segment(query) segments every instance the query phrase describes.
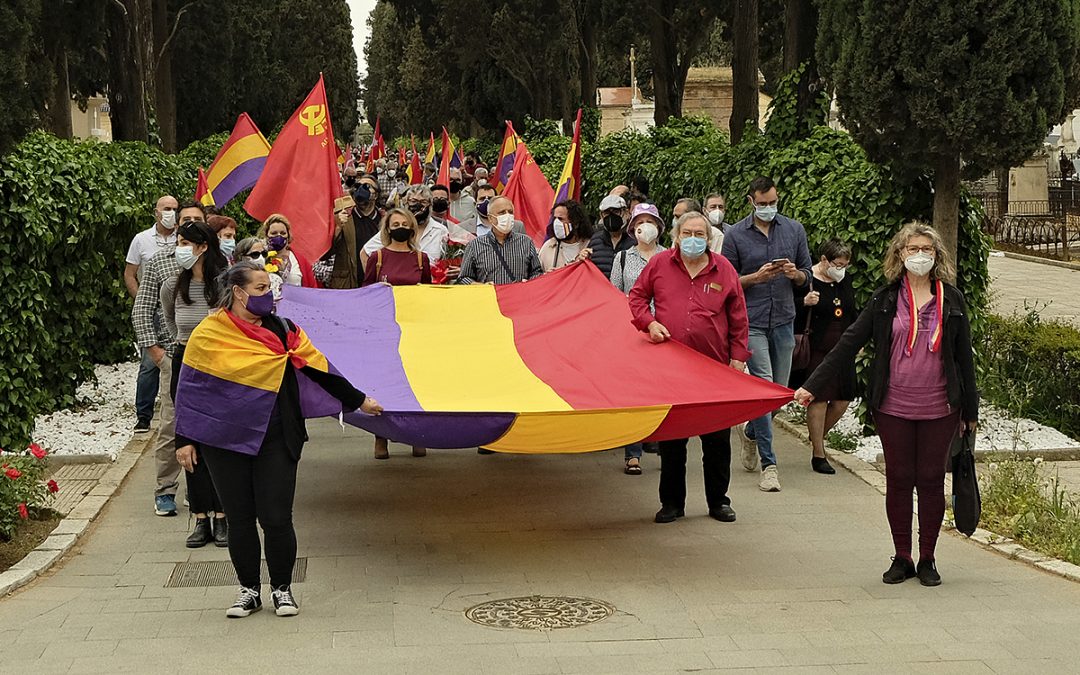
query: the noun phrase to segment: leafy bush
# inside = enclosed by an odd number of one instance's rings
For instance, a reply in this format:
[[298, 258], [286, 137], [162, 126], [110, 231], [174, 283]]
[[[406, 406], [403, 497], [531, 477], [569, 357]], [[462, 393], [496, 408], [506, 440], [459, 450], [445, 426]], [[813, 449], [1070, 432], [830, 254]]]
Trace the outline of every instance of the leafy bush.
[[19, 522], [28, 518], [33, 510], [42, 508], [47, 505], [59, 488], [55, 481], [42, 481], [46, 468], [46, 452], [36, 444], [30, 446], [25, 453], [13, 453], [0, 451], [0, 541], [10, 540], [18, 526]]
[[982, 524], [994, 532], [1010, 537], [1032, 549], [1080, 565], [1080, 505], [1061, 484], [1057, 476], [1047, 477], [1041, 459], [1031, 460], [1013, 457], [989, 464], [989, 470], [981, 476]]
[[981, 382], [982, 392], [990, 401], [1014, 414], [1028, 417], [1075, 437], [1080, 437], [1080, 330], [1061, 322], [1040, 320], [1037, 311], [1029, 311], [1026, 315], [1009, 317], [987, 316], [981, 344], [984, 366]]

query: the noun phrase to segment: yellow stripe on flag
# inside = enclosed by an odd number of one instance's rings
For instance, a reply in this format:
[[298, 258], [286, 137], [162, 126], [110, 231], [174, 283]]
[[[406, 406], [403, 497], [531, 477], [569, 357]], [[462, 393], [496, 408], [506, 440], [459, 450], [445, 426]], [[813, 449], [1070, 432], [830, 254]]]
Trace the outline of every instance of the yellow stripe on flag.
[[258, 135], [250, 135], [239, 140], [227, 150], [225, 154], [216, 162], [207, 175], [207, 182], [211, 191], [239, 165], [247, 161], [261, 157], [267, 157], [269, 150], [265, 139]]
[[[448, 411], [469, 412], [543, 412], [572, 410], [571, 406], [529, 370], [515, 348], [513, 322], [501, 314], [494, 286], [478, 284], [464, 287], [402, 286], [394, 288], [396, 320], [401, 330], [399, 351], [408, 381], [423, 410], [430, 412]], [[447, 346], [451, 338], [465, 356], [458, 357]], [[438, 323], [430, 319], [434, 316], [440, 317]]]
[[671, 406], [664, 405], [622, 410], [604, 410], [524, 414], [519, 415], [506, 433], [497, 441], [484, 447], [503, 452], [520, 453], [572, 453], [621, 447], [648, 437], [657, 429], [667, 416]]
[[222, 310], [211, 314], [201, 321], [194, 331], [184, 355], [183, 363], [201, 372], [231, 382], [267, 391], [277, 392], [282, 381], [287, 355], [272, 354], [269, 349], [260, 345], [244, 335], [233, 325]]

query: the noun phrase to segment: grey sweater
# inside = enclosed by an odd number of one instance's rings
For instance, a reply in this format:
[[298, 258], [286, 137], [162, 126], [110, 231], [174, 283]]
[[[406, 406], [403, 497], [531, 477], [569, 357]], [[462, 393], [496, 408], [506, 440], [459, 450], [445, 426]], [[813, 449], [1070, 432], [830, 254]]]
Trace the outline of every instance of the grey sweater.
[[204, 293], [205, 289], [203, 282], [192, 279], [189, 286], [189, 297], [193, 304], [186, 304], [181, 296], [174, 294], [179, 276], [171, 276], [162, 285], [160, 297], [166, 328], [175, 341], [185, 345], [196, 326], [210, 313], [211, 308], [206, 301]]

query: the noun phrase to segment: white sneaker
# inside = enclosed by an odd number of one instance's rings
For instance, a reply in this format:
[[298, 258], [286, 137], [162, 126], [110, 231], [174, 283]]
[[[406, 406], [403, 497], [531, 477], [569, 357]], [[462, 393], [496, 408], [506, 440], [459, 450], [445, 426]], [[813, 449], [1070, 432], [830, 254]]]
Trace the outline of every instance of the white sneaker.
[[750, 439], [746, 433], [746, 423], [737, 426], [737, 431], [741, 441], [741, 461], [744, 468], [747, 472], [755, 472], [758, 468], [759, 456], [755, 439]]
[[777, 492], [782, 491], [778, 477], [778, 471], [775, 465], [770, 465], [761, 472], [761, 477], [759, 483], [759, 490], [767, 492]]

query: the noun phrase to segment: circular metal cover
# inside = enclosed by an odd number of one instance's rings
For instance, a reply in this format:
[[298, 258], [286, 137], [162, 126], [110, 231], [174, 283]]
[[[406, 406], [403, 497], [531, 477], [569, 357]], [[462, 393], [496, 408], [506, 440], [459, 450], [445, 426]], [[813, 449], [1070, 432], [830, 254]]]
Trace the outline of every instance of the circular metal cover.
[[529, 630], [547, 630], [578, 627], [600, 621], [612, 615], [616, 609], [609, 604], [598, 600], [576, 597], [529, 596], [495, 600], [479, 604], [466, 610], [465, 614], [468, 619], [483, 626]]

